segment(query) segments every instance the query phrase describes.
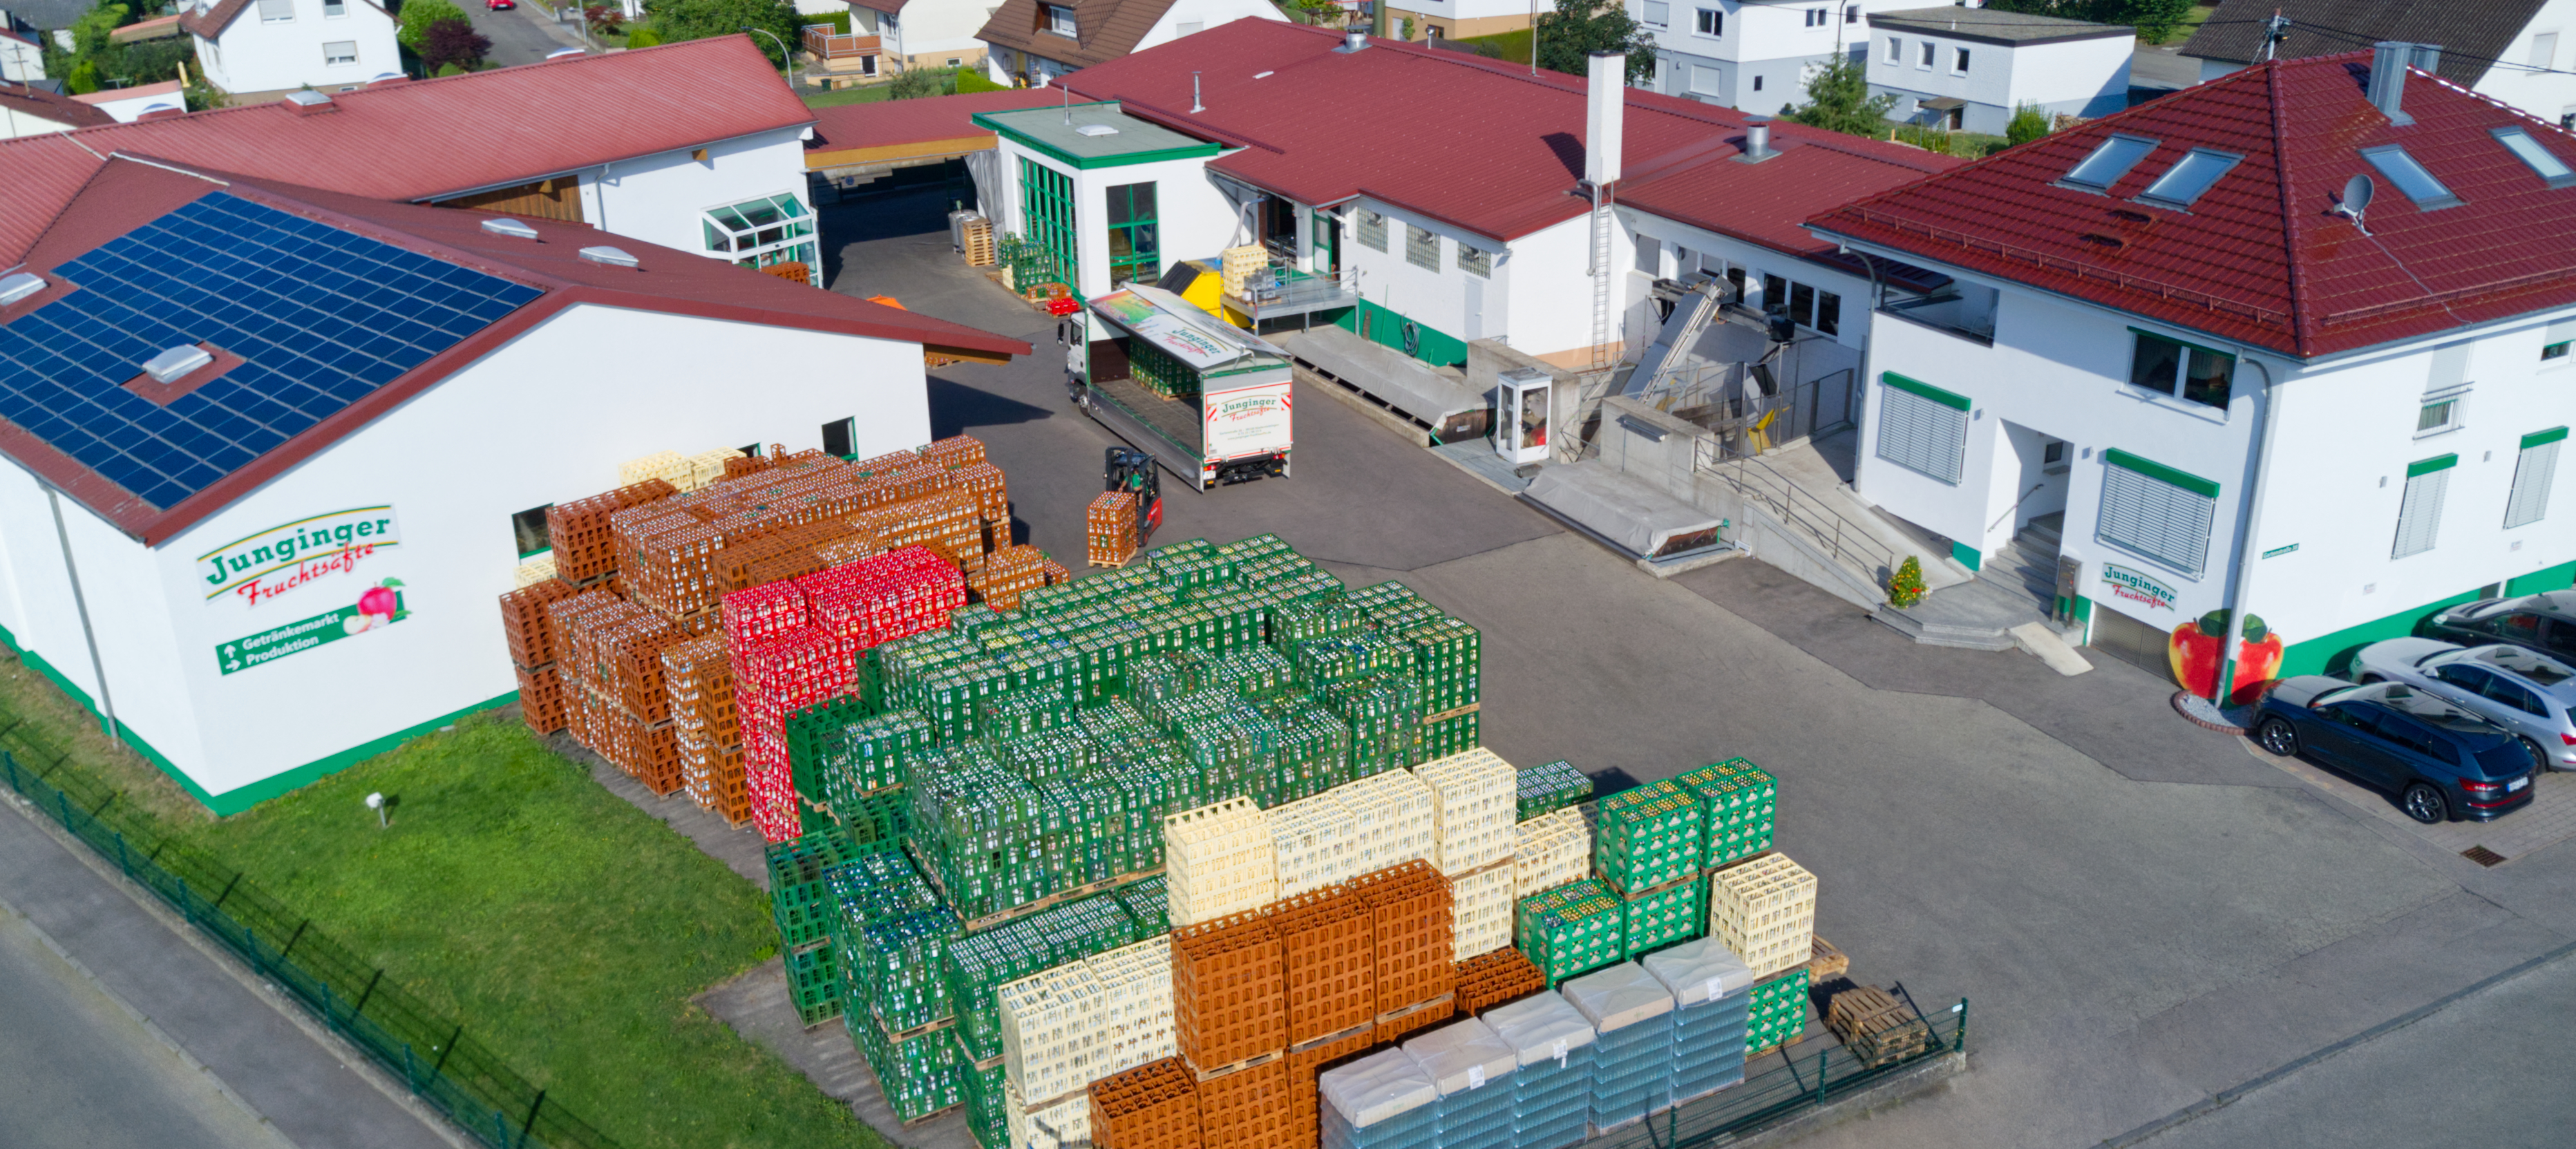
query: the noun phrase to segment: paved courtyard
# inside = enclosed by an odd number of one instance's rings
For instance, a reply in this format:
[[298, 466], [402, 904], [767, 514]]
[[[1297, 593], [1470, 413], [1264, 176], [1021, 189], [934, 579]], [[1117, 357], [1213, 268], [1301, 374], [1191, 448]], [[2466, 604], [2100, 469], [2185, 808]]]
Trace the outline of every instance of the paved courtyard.
[[[2389, 1024], [2557, 985], [2576, 932], [2576, 849], [2543, 844], [2491, 870], [2244, 746], [2179, 721], [2155, 678], [2104, 658], [2092, 674], [2062, 679], [2026, 655], [1917, 647], [1840, 602], [1755, 561], [1733, 561], [1661, 583], [1322, 394], [1300, 389], [1295, 477], [1195, 494], [1168, 484], [1164, 540], [1276, 533], [1350, 582], [1400, 579], [1483, 629], [1485, 741], [1514, 762], [1567, 758], [1605, 781], [1654, 780], [1730, 755], [1748, 755], [1783, 779], [1778, 846], [1821, 876], [1819, 931], [1853, 955], [1855, 979], [1904, 982], [1922, 999], [1973, 999], [1972, 1071], [1939, 1094], [1812, 1138], [1817, 1145], [2061, 1146], [2192, 1138], [2212, 1100], [2292, 1089], [2346, 1057], [2478, 1059], [2477, 1025]], [[1032, 339], [1041, 354], [1006, 367], [956, 366], [933, 373], [934, 430], [977, 434], [1009, 474], [1020, 538], [1078, 562], [1082, 508], [1099, 488], [1100, 451], [1116, 440], [1066, 406], [1051, 324], [955, 261], [929, 196], [879, 198], [826, 210], [835, 291], [895, 295], [916, 310]], [[2484, 1091], [2485, 1128], [2501, 1143], [2539, 1143], [2542, 1129], [2576, 1127], [2576, 1096], [2546, 1087]], [[2293, 1094], [2320, 1145], [2422, 1144], [2425, 1133]], [[2439, 1108], [2458, 1096], [2432, 1078], [2376, 1080], [2377, 1093]]]

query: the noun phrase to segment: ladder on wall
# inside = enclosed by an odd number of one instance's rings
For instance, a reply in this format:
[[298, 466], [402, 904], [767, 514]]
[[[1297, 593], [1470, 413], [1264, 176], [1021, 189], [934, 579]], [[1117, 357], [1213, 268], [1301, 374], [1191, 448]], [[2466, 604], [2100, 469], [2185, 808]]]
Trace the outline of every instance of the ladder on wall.
[[1612, 265], [1615, 197], [1609, 186], [1590, 187], [1592, 202], [1590, 268], [1593, 288], [1589, 363], [1578, 381], [1577, 399], [1570, 411], [1560, 413], [1553, 438], [1560, 461], [1578, 460], [1586, 447], [1585, 427], [1614, 383], [1616, 362], [1610, 350], [1613, 286], [1620, 275]]

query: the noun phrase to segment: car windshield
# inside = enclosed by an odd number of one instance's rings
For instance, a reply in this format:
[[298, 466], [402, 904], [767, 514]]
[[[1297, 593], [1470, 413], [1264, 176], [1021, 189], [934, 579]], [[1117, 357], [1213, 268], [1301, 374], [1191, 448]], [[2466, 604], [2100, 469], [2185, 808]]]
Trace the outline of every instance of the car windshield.
[[2519, 647], [2507, 645], [2496, 645], [2481, 649], [2474, 655], [2476, 659], [2516, 674], [2544, 688], [2553, 687], [2576, 677], [2576, 670], [2556, 660]]
[[2504, 732], [2484, 719], [2438, 698], [2399, 684], [2382, 683], [2353, 688], [2335, 696], [2369, 698], [2426, 724], [2461, 734], [2490, 734], [2501, 737]]

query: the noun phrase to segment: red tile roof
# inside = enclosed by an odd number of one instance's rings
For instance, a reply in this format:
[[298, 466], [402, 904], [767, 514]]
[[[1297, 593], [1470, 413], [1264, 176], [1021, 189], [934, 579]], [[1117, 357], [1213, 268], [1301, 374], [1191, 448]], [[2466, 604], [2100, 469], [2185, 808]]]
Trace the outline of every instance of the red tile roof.
[[116, 123], [113, 115], [76, 98], [12, 81], [0, 81], [0, 106], [15, 113], [75, 128]]
[[[538, 289], [538, 298], [166, 510], [151, 506], [26, 430], [0, 420], [0, 450], [46, 478], [147, 545], [169, 538], [570, 306], [586, 304], [874, 337], [982, 357], [1030, 354], [1029, 344], [928, 316], [798, 284], [716, 260], [552, 220], [523, 220], [539, 233], [534, 241], [495, 235], [480, 229], [491, 213], [388, 202], [134, 157], [102, 165], [29, 254], [24, 268], [43, 274], [207, 194], [221, 191], [333, 227]], [[639, 268], [619, 268], [581, 260], [578, 250], [605, 240], [639, 258]]]
[[[2491, 128], [2518, 127], [2574, 167], [2576, 137], [2530, 115], [2417, 71], [2410, 74], [2402, 104], [2415, 123], [2396, 127], [2364, 96], [2370, 56], [2355, 54], [2264, 64], [1815, 217], [1811, 227], [1978, 273], [2017, 281], [2233, 341], [2313, 358], [2576, 303], [2576, 188], [2553, 189], [2490, 135]], [[2137, 204], [2132, 198], [2195, 146], [2245, 156], [2184, 213]], [[2055, 183], [2114, 131], [2161, 142], [2103, 197]], [[2400, 144], [2465, 202], [2423, 212], [2364, 161], [2359, 149]], [[2331, 212], [2347, 180], [2368, 173], [2380, 184], [2365, 234]]]
[[862, 162], [885, 148], [901, 151], [974, 138], [984, 147], [992, 146], [994, 133], [971, 122], [971, 116], [980, 112], [1005, 111], [1053, 104], [1062, 100], [1065, 94], [1041, 89], [1005, 90], [819, 108], [812, 110], [817, 122], [813, 139], [806, 144], [809, 168]]
[[[1119, 100], [1127, 113], [1242, 148], [1209, 166], [1306, 204], [1334, 204], [1362, 194], [1498, 240], [1515, 239], [1589, 210], [1575, 190], [1583, 169], [1586, 84], [1581, 78], [1383, 39], [1356, 53], [1335, 52], [1342, 38], [1331, 30], [1267, 20], [1240, 20], [1057, 80], [1081, 97]], [[1780, 156], [1759, 165], [1733, 164], [1747, 117], [1736, 110], [1628, 89], [1621, 202], [1803, 255], [1831, 249], [1797, 226], [1808, 215], [1851, 198], [1954, 166], [1957, 161], [1913, 148], [1780, 123], [1772, 131]], [[1189, 114], [1193, 72], [1198, 76], [1205, 111]]]
[[287, 103], [263, 104], [0, 142], [0, 253], [0, 266], [15, 261], [109, 153], [121, 151], [229, 171], [253, 171], [295, 184], [386, 200], [418, 200], [557, 175], [607, 162], [814, 123], [814, 117], [745, 35], [678, 43], [606, 55], [578, 57], [334, 94], [332, 111], [299, 117]]

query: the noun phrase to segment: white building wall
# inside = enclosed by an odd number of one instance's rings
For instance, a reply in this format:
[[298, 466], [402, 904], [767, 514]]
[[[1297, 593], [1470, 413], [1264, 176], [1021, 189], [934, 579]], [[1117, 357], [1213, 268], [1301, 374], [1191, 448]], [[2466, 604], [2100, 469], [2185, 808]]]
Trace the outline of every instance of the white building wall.
[[692, 150], [679, 150], [617, 161], [579, 174], [584, 219], [601, 230], [715, 258], [730, 258], [730, 253], [708, 252], [702, 217], [706, 210], [779, 194], [791, 194], [805, 204], [807, 189], [800, 128], [785, 128], [708, 144], [709, 160], [694, 160]]
[[[1647, 0], [1622, 0], [1629, 15], [1644, 24], [1657, 43], [1657, 76], [1646, 86], [1665, 94], [1686, 96], [1759, 114], [1777, 114], [1785, 105], [1803, 101], [1806, 70], [1868, 41], [1867, 15], [1926, 6], [1921, 0], [1668, 0], [1658, 9]], [[1700, 35], [1697, 13], [1704, 8], [1722, 15], [1719, 35]], [[1810, 25], [1808, 12], [1822, 9], [1824, 22]], [[1861, 21], [1849, 19], [1857, 7]]]
[[1263, 0], [1177, 0], [1136, 45], [1135, 51], [1143, 51], [1195, 32], [1202, 31], [1239, 19], [1251, 18], [1284, 21], [1285, 17], [1277, 7]]
[[944, 67], [949, 58], [956, 58], [962, 67], [980, 63], [986, 50], [976, 35], [990, 16], [993, 7], [979, 0], [913, 0], [905, 5], [899, 24], [900, 51], [926, 67]]
[[[1942, 97], [1966, 99], [1963, 130], [2001, 135], [2015, 107], [2032, 102], [2050, 113], [2097, 117], [2120, 109], [2125, 103], [2135, 39], [2126, 35], [2016, 46], [1925, 34], [1910, 28], [1875, 27], [1868, 51], [1868, 77], [1872, 93], [1899, 96], [1890, 118], [1915, 118], [1924, 99]], [[1934, 47], [1934, 64], [1925, 66], [1921, 48], [1928, 43]], [[1969, 52], [1969, 68], [1963, 72], [1957, 68], [1957, 52]], [[1890, 45], [1895, 43], [1900, 59], [1890, 61]]]
[[[212, 84], [229, 93], [246, 94], [291, 90], [308, 86], [327, 93], [362, 84], [377, 75], [403, 72], [395, 37], [396, 21], [366, 0], [347, 0], [339, 15], [325, 16], [324, 0], [292, 0], [294, 17], [289, 21], [264, 22], [256, 2], [236, 17], [212, 46], [202, 37], [194, 38], [199, 63]], [[343, 41], [355, 43], [356, 60], [342, 64], [327, 64], [323, 45]]]
[[[82, 573], [121, 717], [222, 807], [224, 793], [502, 698], [516, 689], [494, 606], [519, 561], [509, 523], [512, 513], [609, 489], [619, 461], [657, 451], [778, 442], [794, 450], [819, 445], [823, 423], [855, 416], [860, 455], [916, 446], [930, 437], [921, 352], [911, 343], [581, 305], [549, 320], [149, 553], [68, 501]], [[400, 544], [255, 605], [227, 592], [209, 600], [201, 556], [237, 539], [322, 513], [389, 503]], [[46, 554], [51, 525], [40, 494], [22, 471], [0, 469], [0, 535], [22, 640], [87, 688], [86, 654], [54, 554]], [[217, 654], [222, 644], [353, 604], [384, 578], [400, 578], [406, 619], [225, 675]], [[598, 380], [615, 379], [620, 403], [599, 405]], [[757, 345], [763, 370], [744, 372], [744, 347]], [[708, 402], [707, 380], [726, 380], [722, 403]]]
[[[1537, 357], [1589, 350], [1592, 344], [1588, 240], [1590, 215], [1584, 214], [1517, 239], [1498, 269], [1498, 277], [1504, 279], [1508, 324], [1496, 333], [1511, 347]], [[1613, 268], [1624, 266], [1631, 257], [1630, 239], [1621, 229], [1613, 229]], [[1614, 318], [1613, 340], [1620, 338]]]
[[2546, 120], [2564, 126], [2576, 121], [2576, 0], [2549, 0], [2503, 50], [2473, 90], [2521, 108]]

